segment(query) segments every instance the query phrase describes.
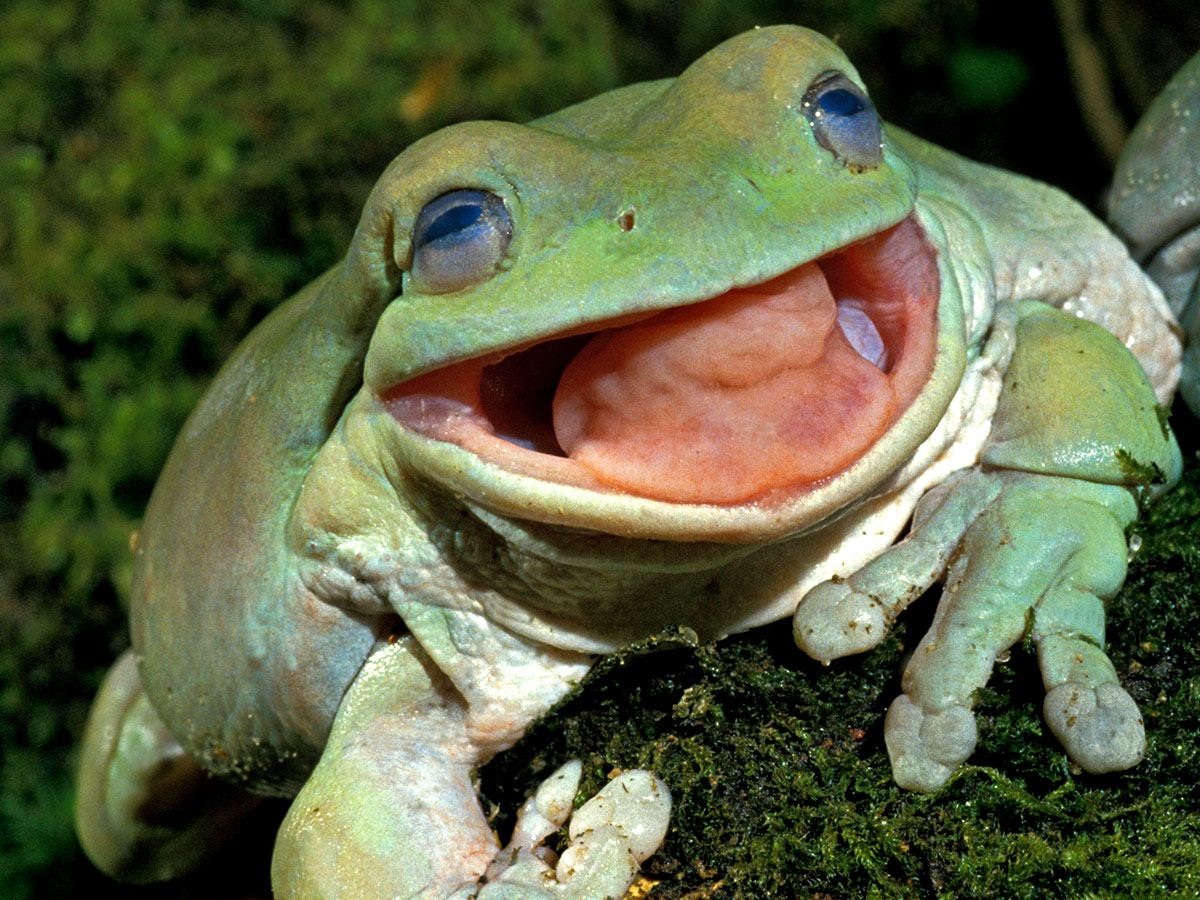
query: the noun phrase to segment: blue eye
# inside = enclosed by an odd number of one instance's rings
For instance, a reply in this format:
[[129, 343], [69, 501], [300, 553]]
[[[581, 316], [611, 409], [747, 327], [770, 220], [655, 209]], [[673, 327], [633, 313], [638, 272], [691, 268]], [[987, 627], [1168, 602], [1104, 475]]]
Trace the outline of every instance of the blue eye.
[[425, 293], [448, 293], [485, 280], [494, 274], [505, 253], [512, 234], [512, 220], [501, 198], [491, 193], [472, 189], [459, 189], [443, 194], [426, 204], [417, 217], [412, 236], [413, 257], [411, 275], [415, 287]]
[[858, 170], [878, 167], [882, 159], [882, 127], [875, 109], [862, 89], [840, 73], [830, 73], [822, 76], [810, 86], [801, 103], [801, 109], [809, 123], [817, 142], [850, 168]]

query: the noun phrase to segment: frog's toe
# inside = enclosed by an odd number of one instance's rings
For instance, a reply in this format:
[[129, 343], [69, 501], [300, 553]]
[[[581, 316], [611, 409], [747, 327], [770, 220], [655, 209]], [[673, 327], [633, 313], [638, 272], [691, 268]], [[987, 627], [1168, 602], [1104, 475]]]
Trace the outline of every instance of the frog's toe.
[[[579, 778], [579, 762], [573, 762], [557, 771], [522, 809], [510, 846], [500, 853], [488, 874], [489, 881], [480, 889], [476, 900], [531, 900], [537, 898], [560, 900], [591, 900], [623, 896], [636, 877], [639, 864], [655, 852], [665, 836], [670, 814], [670, 793], [656, 776], [641, 770], [627, 771], [615, 779], [571, 815], [570, 802]], [[569, 814], [568, 836], [570, 843], [555, 863], [552, 853], [540, 846], [542, 840], [565, 822]]]
[[585, 854], [575, 848], [596, 840], [592, 836], [609, 830], [620, 836], [635, 860], [640, 864], [657, 850], [664, 838], [669, 821], [671, 802], [669, 790], [661, 780], [646, 770], [630, 770], [617, 777], [586, 803], [572, 816], [569, 831], [572, 844], [559, 861], [559, 869], [577, 869], [583, 864]]
[[508, 846], [489, 867], [488, 877], [493, 877], [513, 867], [523, 854], [543, 860], [549, 856], [549, 851], [541, 843], [561, 827], [569, 819], [583, 764], [578, 760], [572, 760], [555, 771], [526, 802], [518, 814], [518, 819]]
[[793, 636], [798, 646], [811, 657], [824, 663], [843, 656], [864, 652], [876, 646], [887, 632], [889, 625], [889, 607], [872, 595], [858, 591], [845, 581], [830, 581], [821, 584], [811, 590], [795, 613], [793, 621]]
[[953, 706], [935, 711], [926, 711], [906, 694], [900, 694], [889, 708], [884, 725], [885, 739], [896, 783], [904, 789], [927, 793], [932, 792], [944, 785], [957, 768], [972, 754], [977, 742], [977, 729], [974, 714], [964, 706]]
[[1096, 774], [1129, 768], [1141, 761], [1145, 752], [1144, 726], [1136, 703], [1118, 683], [1115, 667], [1103, 650], [1103, 602], [1094, 594], [1065, 590], [1048, 595], [1036, 611], [1032, 636], [1037, 644], [1039, 665], [1047, 692], [1043, 708], [1045, 720], [1070, 757], [1086, 770]]
[[1126, 691], [1116, 683], [1106, 683], [1093, 687], [1083, 684], [1067, 682], [1052, 689], [1045, 697], [1044, 714], [1048, 725], [1071, 757], [1087, 771], [1096, 774], [1127, 769], [1144, 759], [1146, 745], [1143, 721], [1136, 703]]

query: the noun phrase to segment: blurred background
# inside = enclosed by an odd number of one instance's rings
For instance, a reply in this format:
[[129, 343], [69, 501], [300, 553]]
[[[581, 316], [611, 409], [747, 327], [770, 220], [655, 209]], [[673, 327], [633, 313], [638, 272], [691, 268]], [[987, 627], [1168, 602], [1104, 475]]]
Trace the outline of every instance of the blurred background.
[[835, 36], [862, 73], [884, 118], [961, 153], [1057, 184], [1096, 209], [1126, 130], [1172, 72], [1200, 45], [1200, 15], [1193, 0], [1012, 0], [1004, 4], [949, 0], [769, 2], [765, 0], [444, 0], [313, 2], [294, 0], [6, 0], [0, 7], [0, 873], [0, 895], [15, 900], [74, 895], [101, 882], [76, 848], [71, 824], [73, 748], [102, 672], [124, 647], [131, 536], [176, 431], [221, 362], [264, 313], [341, 257], [370, 186], [391, 158], [416, 137], [456, 120], [483, 118], [526, 120], [624, 83], [672, 75], [724, 38], [757, 25], [794, 21]]

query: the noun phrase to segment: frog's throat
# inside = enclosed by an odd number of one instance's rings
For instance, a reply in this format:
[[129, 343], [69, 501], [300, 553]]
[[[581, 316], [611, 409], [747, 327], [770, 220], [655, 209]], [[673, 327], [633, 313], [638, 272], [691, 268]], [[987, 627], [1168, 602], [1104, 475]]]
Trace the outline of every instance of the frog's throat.
[[783, 502], [815, 489], [852, 466], [880, 439], [918, 396], [934, 368], [939, 288], [936, 255], [911, 217], [880, 233], [764, 282], [629, 321], [596, 322], [591, 329], [444, 367], [393, 387], [382, 397], [387, 411], [409, 432], [462, 449], [503, 471], [545, 482], [672, 503], [729, 506]]

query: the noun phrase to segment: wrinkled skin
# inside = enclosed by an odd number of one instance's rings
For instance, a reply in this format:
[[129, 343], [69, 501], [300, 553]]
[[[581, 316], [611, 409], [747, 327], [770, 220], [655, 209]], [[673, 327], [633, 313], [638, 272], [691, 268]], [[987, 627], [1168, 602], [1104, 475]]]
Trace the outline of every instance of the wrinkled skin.
[[[132, 653], [115, 666], [90, 720], [80, 779], [79, 831], [86, 850], [104, 870], [131, 880], [170, 878], [200, 863], [254, 802], [205, 771], [254, 794], [295, 797], [276, 844], [272, 881], [278, 897], [617, 897], [663, 838], [671, 800], [651, 773], [628, 772], [572, 815], [578, 766], [566, 765], [526, 805], [510, 845], [501, 852], [475, 797], [470, 772], [513, 742], [604, 654], [669, 626], [687, 626], [705, 641], [792, 615], [799, 647], [822, 661], [871, 648], [908, 603], [938, 580], [946, 584], [933, 624], [911, 659], [884, 727], [895, 780], [909, 790], [936, 791], [975, 748], [972, 696], [1010, 644], [1027, 637], [1037, 646], [1049, 725], [1074, 760], [1093, 773], [1129, 768], [1145, 753], [1141, 717], [1104, 653], [1104, 605], [1125, 578], [1126, 527], [1180, 473], [1179, 451], [1160, 414], [1178, 382], [1181, 337], [1162, 295], [1104, 226], [1057, 190], [967, 161], [878, 122], [852, 67], [832, 42], [798, 27], [751, 31], [718, 47], [675, 80], [628, 86], [525, 126], [473, 122], [438, 131], [402, 152], [373, 189], [346, 259], [268, 317], [234, 355], [184, 429], [156, 488], [137, 544]], [[570, 818], [570, 846], [556, 861], [540, 842]]]

